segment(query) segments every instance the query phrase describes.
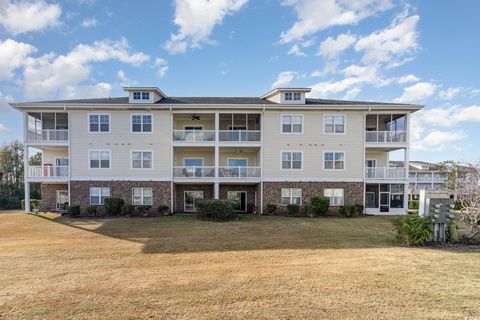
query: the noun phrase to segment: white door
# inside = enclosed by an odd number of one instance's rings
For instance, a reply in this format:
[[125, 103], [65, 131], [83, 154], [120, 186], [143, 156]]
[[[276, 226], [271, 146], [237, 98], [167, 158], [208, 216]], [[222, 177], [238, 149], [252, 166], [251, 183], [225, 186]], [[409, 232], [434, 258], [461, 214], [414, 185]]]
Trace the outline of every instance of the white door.
[[68, 205], [68, 191], [66, 190], [57, 190], [56, 193], [56, 208], [57, 210], [62, 209], [66, 209], [66, 208]]

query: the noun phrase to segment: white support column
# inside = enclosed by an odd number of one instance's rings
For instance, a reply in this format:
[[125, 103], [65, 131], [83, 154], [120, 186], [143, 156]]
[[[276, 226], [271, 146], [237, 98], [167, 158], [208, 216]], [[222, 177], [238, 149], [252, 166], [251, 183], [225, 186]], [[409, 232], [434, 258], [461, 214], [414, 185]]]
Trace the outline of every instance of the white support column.
[[264, 164], [263, 166], [264, 160], [263, 162], [264, 156], [264, 147], [263, 149], [264, 141], [264, 118], [265, 106], [263, 106], [263, 110], [260, 116], [261, 116], [260, 121], [260, 135], [261, 139], [260, 160], [260, 190], [260, 208], [256, 209], [259, 214], [263, 214], [263, 190], [264, 184], [263, 180], [264, 174]]
[[25, 144], [24, 149], [24, 193], [25, 209], [25, 213], [29, 213], [31, 211], [30, 206], [30, 187], [28, 178], [29, 166], [29, 156], [28, 152], [29, 148]]
[[404, 150], [404, 162], [406, 179], [406, 183], [404, 189], [404, 208], [406, 213], [408, 213], [408, 199], [409, 189], [408, 191], [409, 185], [409, 147], [406, 147]]
[[219, 114], [217, 111], [215, 114], [215, 151], [214, 160], [215, 172], [214, 193], [214, 197], [215, 199], [219, 199], [219, 120]]
[[173, 179], [174, 153], [173, 142], [173, 138], [174, 122], [172, 108], [170, 105], [170, 175], [169, 173], [170, 181], [170, 212], [173, 214], [175, 206], [175, 199], [174, 201], [175, 194], [174, 189], [175, 187]]

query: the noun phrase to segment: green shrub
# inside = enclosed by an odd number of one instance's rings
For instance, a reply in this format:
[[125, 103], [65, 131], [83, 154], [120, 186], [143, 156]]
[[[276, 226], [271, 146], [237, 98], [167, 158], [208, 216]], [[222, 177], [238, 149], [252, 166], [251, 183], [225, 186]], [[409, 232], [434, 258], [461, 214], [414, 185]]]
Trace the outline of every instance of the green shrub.
[[277, 206], [274, 204], [267, 204], [267, 213], [270, 214], [275, 214], [276, 210], [277, 210]]
[[329, 208], [330, 203], [330, 199], [327, 197], [312, 197], [310, 205], [313, 206], [313, 212], [314, 216], [326, 216], [327, 213]]
[[410, 245], [422, 245], [426, 244], [429, 240], [431, 236], [432, 232], [431, 227], [431, 217], [427, 216], [421, 217], [417, 215], [408, 215], [404, 216], [398, 217], [392, 220], [396, 233], [397, 240]]
[[347, 205], [345, 206], [340, 206], [339, 211], [340, 215], [342, 215], [344, 217], [352, 217], [354, 214], [354, 210], [353, 206]]
[[419, 210], [419, 200], [409, 200], [408, 203], [408, 209], [415, 210]]
[[167, 213], [169, 208], [167, 205], [161, 204], [160, 204], [157, 209], [158, 213], [163, 214]]
[[305, 215], [312, 218], [316, 216], [316, 208], [311, 204], [309, 204], [304, 206], [304, 211]]
[[354, 204], [353, 207], [354, 215], [357, 216], [362, 216], [363, 214], [364, 206], [361, 204]]
[[463, 209], [463, 207], [460, 201], [456, 200], [458, 201], [454, 201], [454, 210], [459, 210]]
[[94, 206], [89, 206], [88, 205], [87, 210], [88, 215], [92, 216], [96, 216], [97, 212], [97, 208]]
[[73, 205], [68, 207], [68, 214], [72, 217], [76, 217], [80, 216], [80, 211], [81, 213], [80, 206], [81, 205]]
[[107, 214], [111, 216], [120, 215], [122, 207], [124, 206], [124, 200], [119, 198], [115, 198], [111, 197], [112, 198], [106, 198], [104, 202], [104, 206], [106, 210]]
[[148, 205], [139, 205], [141, 206], [137, 206], [137, 211], [140, 216], [146, 216], [148, 215], [148, 211], [150, 210], [152, 206]]
[[204, 200], [197, 203], [197, 217], [202, 219], [206, 219], [216, 221], [223, 221], [232, 220], [236, 217], [235, 214], [235, 202], [230, 200], [217, 199], [215, 200]]
[[125, 216], [129, 216], [133, 215], [135, 208], [134, 206], [130, 204], [127, 204], [123, 206], [121, 210], [121, 215]]
[[[42, 200], [40, 199], [30, 199], [30, 210], [32, 211], [36, 209], [40, 209], [42, 206]], [[23, 198], [21, 201], [21, 207], [24, 211], [25, 207], [25, 201]]]
[[294, 204], [291, 204], [287, 205], [287, 211], [288, 215], [289, 215], [293, 216], [298, 215], [300, 207], [299, 205]]

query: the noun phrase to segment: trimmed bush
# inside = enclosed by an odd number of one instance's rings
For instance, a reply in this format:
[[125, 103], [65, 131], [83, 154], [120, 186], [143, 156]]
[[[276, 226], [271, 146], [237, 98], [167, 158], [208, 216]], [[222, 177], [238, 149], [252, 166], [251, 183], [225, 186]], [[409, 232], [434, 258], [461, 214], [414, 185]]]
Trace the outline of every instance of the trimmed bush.
[[148, 216], [148, 212], [151, 208], [153, 206], [147, 205], [139, 205], [141, 206], [137, 206], [137, 211], [140, 216], [144, 216], [144, 217]]
[[313, 216], [326, 216], [329, 208], [330, 203], [330, 199], [327, 197], [313, 197], [310, 204], [313, 208]]
[[277, 206], [274, 204], [267, 204], [267, 213], [270, 214], [275, 214], [276, 210], [277, 210]]
[[80, 205], [73, 205], [68, 207], [68, 214], [72, 217], [76, 217], [80, 216], [81, 211], [80, 209]]
[[121, 215], [126, 216], [132, 216], [135, 209], [135, 207], [134, 206], [130, 204], [127, 204], [123, 206], [121, 210]]
[[[30, 199], [30, 210], [32, 211], [36, 209], [40, 209], [42, 205], [42, 200], [40, 199]], [[21, 207], [24, 211], [25, 208], [25, 199], [21, 200]]]
[[288, 215], [293, 216], [298, 215], [300, 207], [299, 205], [294, 204], [290, 204], [288, 205], [287, 206], [287, 211]]
[[304, 211], [305, 215], [312, 218], [316, 216], [316, 208], [311, 204], [309, 204], [304, 206]]
[[408, 209], [415, 210], [419, 210], [419, 200], [409, 200], [408, 203]]
[[354, 211], [354, 215], [357, 216], [362, 216], [363, 214], [364, 206], [361, 204], [355, 204], [353, 205]]
[[112, 198], [106, 198], [104, 202], [104, 206], [108, 215], [113, 216], [120, 215], [122, 207], [124, 206], [124, 200], [119, 198], [115, 198], [111, 197]]
[[94, 206], [88, 206], [87, 208], [87, 212], [89, 216], [91, 216], [95, 217], [97, 214], [97, 208]]
[[401, 242], [405, 243], [409, 245], [422, 245], [426, 244], [429, 240], [431, 236], [432, 232], [431, 227], [431, 217], [427, 216], [421, 217], [417, 215], [408, 215], [404, 216], [398, 217], [392, 220], [396, 233], [396, 239]]
[[339, 211], [340, 215], [342, 215], [344, 217], [351, 217], [355, 214], [353, 206], [349, 205], [346, 206], [340, 206]]
[[168, 213], [169, 207], [167, 205], [161, 204], [160, 204], [157, 209], [158, 213], [160, 214], [164, 214]]
[[204, 200], [197, 203], [197, 217], [208, 220], [217, 221], [225, 221], [232, 220], [236, 218], [235, 211], [235, 202], [229, 200], [218, 199], [214, 200]]

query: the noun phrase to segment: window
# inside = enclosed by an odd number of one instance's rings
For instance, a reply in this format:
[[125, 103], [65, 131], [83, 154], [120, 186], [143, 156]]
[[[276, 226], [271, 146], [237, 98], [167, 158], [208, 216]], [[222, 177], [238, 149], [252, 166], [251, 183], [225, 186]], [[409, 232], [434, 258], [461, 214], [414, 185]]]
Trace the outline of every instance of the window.
[[284, 206], [291, 204], [301, 205], [302, 191], [302, 189], [298, 188], [282, 188], [281, 191], [281, 205]]
[[148, 100], [150, 99], [149, 92], [142, 92], [142, 100]]
[[344, 205], [344, 189], [324, 189], [324, 196], [329, 198], [330, 200], [330, 206], [340, 206]]
[[131, 131], [134, 133], [148, 132], [148, 133], [152, 132], [152, 115], [132, 115], [131, 118]]
[[301, 100], [301, 94], [299, 93], [294, 93], [293, 96], [293, 100], [297, 101]]
[[111, 155], [111, 154], [110, 150], [91, 150], [93, 151], [89, 151], [89, 168], [92, 169], [110, 169]]
[[110, 197], [110, 188], [106, 187], [91, 187], [90, 190], [90, 205], [104, 205], [104, 200], [109, 197]]
[[131, 155], [132, 163], [132, 169], [152, 169], [153, 159], [153, 152], [151, 151], [132, 151]]
[[141, 100], [141, 92], [133, 92], [133, 99], [136, 100]]
[[110, 115], [106, 114], [90, 114], [89, 117], [89, 132], [109, 132], [110, 130]]
[[133, 92], [133, 100], [149, 100], [150, 98], [150, 93], [148, 92]]
[[285, 97], [284, 95], [286, 101], [290, 101], [293, 100], [293, 96], [291, 92], [289, 92], [285, 93]]
[[152, 188], [150, 187], [135, 187], [133, 188], [132, 189], [132, 204], [135, 205], [152, 205]]
[[[402, 184], [392, 184], [390, 187], [390, 208], [403, 208], [404, 204], [404, 185]], [[430, 185], [427, 186], [431, 189]]]
[[324, 155], [324, 170], [344, 170], [345, 166], [345, 157], [344, 152], [325, 152]]
[[284, 169], [302, 169], [302, 152], [296, 151], [294, 152], [282, 152], [281, 155], [281, 163], [282, 161], [281, 168]]
[[303, 133], [303, 116], [301, 115], [282, 115], [281, 118], [282, 129], [282, 133]]
[[345, 133], [345, 116], [325, 116], [324, 127], [324, 132], [327, 133], [335, 133], [333, 134]]

